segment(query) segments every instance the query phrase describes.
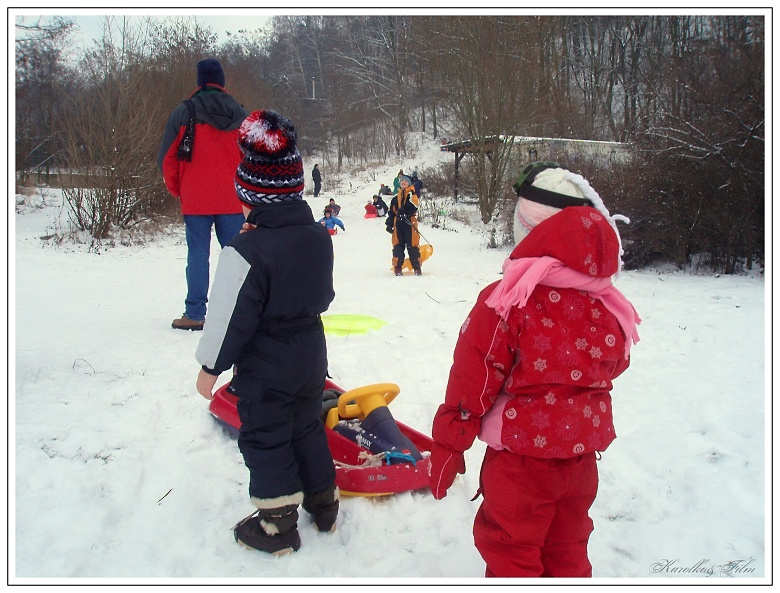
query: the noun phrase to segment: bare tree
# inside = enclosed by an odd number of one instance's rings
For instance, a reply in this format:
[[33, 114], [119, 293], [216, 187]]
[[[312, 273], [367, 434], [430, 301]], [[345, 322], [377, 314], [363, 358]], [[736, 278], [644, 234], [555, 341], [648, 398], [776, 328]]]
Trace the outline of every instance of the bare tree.
[[510, 186], [506, 175], [516, 131], [526, 122], [533, 119], [531, 96], [533, 95], [533, 60], [527, 40], [531, 21], [523, 17], [474, 18], [452, 17], [431, 35], [438, 36], [438, 44], [447, 51], [442, 53], [438, 65], [448, 79], [453, 112], [462, 129], [473, 144], [475, 182], [479, 200], [482, 220], [486, 223], [492, 218]]
[[149, 202], [164, 192], [154, 162], [164, 107], [153, 93], [137, 91], [152, 88], [153, 73], [146, 66], [140, 43], [145, 30], [130, 25], [126, 19], [107, 20], [103, 37], [81, 62], [84, 90], [67, 103], [68, 113], [64, 123], [65, 159], [71, 181], [63, 191], [70, 210], [71, 218], [78, 227], [89, 232], [97, 240], [106, 239], [113, 227], [125, 228], [150, 215]]
[[30, 171], [46, 169], [53, 165], [60, 147], [57, 140], [57, 123], [61, 118], [61, 102], [68, 90], [70, 77], [62, 54], [74, 24], [57, 16], [50, 21], [43, 22], [40, 18], [31, 23], [17, 22], [15, 44], [16, 74], [15, 79], [16, 169], [22, 172], [23, 184]]
[[[642, 208], [638, 212], [655, 210], [658, 218], [669, 223], [654, 230], [662, 238], [660, 251], [665, 243], [672, 246], [670, 256], [680, 264], [688, 263], [694, 254], [707, 253], [712, 266], [727, 273], [735, 272], [743, 263], [748, 267], [763, 258], [764, 216], [764, 119], [763, 21], [756, 17], [710, 17], [688, 21], [676, 20], [661, 46], [653, 49], [668, 52], [674, 78], [660, 88], [656, 98], [657, 108], [654, 119], [638, 139], [644, 151], [646, 168], [656, 173], [648, 178]], [[651, 237], [643, 236], [642, 241], [660, 243]], [[680, 30], [682, 23], [689, 28]]]
[[274, 98], [273, 88], [268, 79], [270, 68], [266, 46], [267, 42], [260, 32], [239, 31], [216, 49], [216, 55], [222, 65], [226, 75], [227, 90], [250, 112], [256, 109], [261, 109], [271, 104]]
[[414, 93], [412, 81], [413, 75], [413, 56], [415, 49], [414, 38], [410, 29], [410, 18], [402, 16], [371, 16], [367, 17], [350, 17], [345, 24], [344, 37], [346, 41], [335, 54], [335, 64], [341, 74], [340, 81], [346, 82], [347, 87], [355, 92], [349, 104], [351, 108], [361, 112], [364, 120], [384, 119], [391, 126], [393, 137], [393, 150], [397, 156], [406, 152], [406, 137], [409, 131], [410, 119], [411, 97]]

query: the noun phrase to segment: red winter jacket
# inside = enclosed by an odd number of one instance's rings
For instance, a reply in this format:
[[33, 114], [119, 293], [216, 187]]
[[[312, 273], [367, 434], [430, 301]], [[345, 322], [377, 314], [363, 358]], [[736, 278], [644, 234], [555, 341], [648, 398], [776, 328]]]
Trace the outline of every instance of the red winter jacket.
[[191, 98], [195, 107], [195, 126], [192, 161], [177, 160], [177, 150], [185, 131], [189, 113], [184, 101], [173, 111], [167, 122], [158, 157], [158, 162], [168, 191], [181, 200], [181, 214], [209, 215], [242, 213], [242, 208], [234, 187], [234, 177], [241, 158], [238, 146], [238, 129], [247, 114], [241, 105], [219, 87], [210, 87], [205, 90], [198, 90]]
[[[505, 323], [485, 302], [496, 286], [497, 281], [484, 289], [462, 327], [456, 346], [444, 403], [439, 408], [433, 422], [433, 440], [460, 453], [469, 448], [480, 431], [482, 420], [499, 395], [505, 395], [502, 416], [500, 440], [504, 448], [516, 454], [545, 458], [567, 458], [606, 448], [615, 437], [611, 408], [611, 381], [628, 367], [625, 348], [626, 337], [613, 314], [597, 299], [580, 290], [537, 285], [524, 307], [512, 309]], [[511, 253], [511, 259], [552, 256], [578, 272], [606, 279], [617, 271], [619, 249], [615, 233], [603, 217], [585, 227], [581, 221], [594, 209], [572, 206], [539, 224]]]

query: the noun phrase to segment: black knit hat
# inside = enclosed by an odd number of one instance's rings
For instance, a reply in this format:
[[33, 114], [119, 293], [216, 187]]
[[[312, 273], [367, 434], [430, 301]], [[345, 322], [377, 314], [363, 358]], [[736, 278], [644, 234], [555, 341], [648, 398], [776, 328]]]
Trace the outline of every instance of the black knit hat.
[[215, 59], [210, 58], [199, 61], [197, 65], [197, 85], [200, 87], [205, 87], [209, 83], [218, 85], [224, 88], [225, 84], [225, 76], [220, 63]]
[[239, 200], [251, 206], [302, 199], [304, 186], [304, 176], [301, 156], [296, 146], [296, 132], [292, 124], [288, 119], [273, 111], [253, 111], [243, 122], [239, 130], [238, 142], [243, 158], [237, 169], [234, 183]]

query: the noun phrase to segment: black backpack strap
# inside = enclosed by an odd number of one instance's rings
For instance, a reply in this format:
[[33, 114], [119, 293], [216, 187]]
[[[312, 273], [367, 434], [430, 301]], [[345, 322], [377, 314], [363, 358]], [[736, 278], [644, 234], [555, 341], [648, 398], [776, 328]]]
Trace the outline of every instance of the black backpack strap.
[[187, 121], [184, 135], [181, 140], [177, 152], [177, 159], [185, 161], [191, 161], [194, 144], [195, 120], [195, 107], [193, 101], [190, 99], [186, 99], [184, 103], [188, 111], [188, 119]]

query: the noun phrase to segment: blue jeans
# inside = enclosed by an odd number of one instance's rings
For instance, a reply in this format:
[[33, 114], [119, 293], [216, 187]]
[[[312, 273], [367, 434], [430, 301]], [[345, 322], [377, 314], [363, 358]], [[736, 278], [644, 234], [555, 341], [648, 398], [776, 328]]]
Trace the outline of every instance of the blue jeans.
[[190, 319], [200, 321], [205, 319], [207, 298], [209, 283], [209, 265], [211, 229], [213, 223], [221, 248], [229, 243], [239, 231], [245, 219], [243, 214], [222, 214], [218, 215], [184, 215], [185, 228], [188, 251], [186, 272], [187, 288], [187, 294], [185, 302], [185, 315]]

